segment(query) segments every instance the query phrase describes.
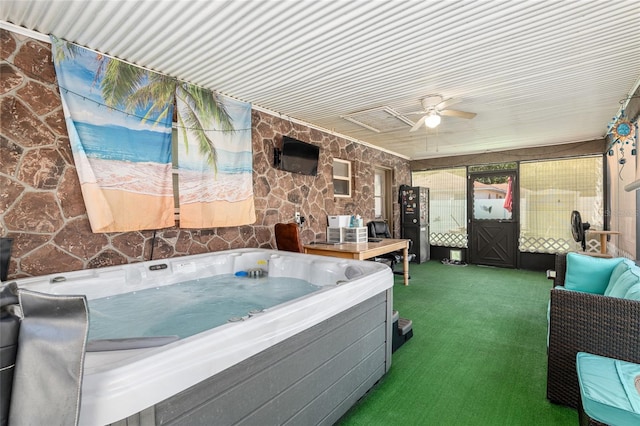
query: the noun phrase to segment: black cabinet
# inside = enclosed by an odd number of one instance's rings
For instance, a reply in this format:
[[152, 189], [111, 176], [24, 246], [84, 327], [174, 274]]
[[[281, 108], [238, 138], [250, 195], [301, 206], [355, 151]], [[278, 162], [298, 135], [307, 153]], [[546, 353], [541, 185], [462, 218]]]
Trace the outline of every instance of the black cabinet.
[[401, 204], [401, 237], [412, 240], [409, 251], [410, 254], [415, 254], [414, 262], [418, 263], [427, 262], [430, 258], [429, 229], [429, 189], [422, 187], [415, 187], [401, 186], [399, 199]]

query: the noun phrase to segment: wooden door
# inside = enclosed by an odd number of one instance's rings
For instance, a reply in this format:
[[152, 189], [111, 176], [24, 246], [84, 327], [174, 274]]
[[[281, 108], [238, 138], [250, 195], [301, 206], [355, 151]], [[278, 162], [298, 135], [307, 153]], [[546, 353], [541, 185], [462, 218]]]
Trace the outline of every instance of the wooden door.
[[511, 268], [517, 268], [518, 231], [517, 176], [515, 171], [494, 171], [490, 172], [469, 173], [469, 208], [469, 249], [470, 263]]

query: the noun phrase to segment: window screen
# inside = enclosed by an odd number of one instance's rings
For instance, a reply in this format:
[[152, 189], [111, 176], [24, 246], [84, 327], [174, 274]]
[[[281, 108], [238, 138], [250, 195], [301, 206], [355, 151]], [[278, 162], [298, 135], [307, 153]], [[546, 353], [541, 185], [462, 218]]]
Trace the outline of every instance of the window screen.
[[[571, 212], [575, 210], [579, 211], [583, 222], [589, 222], [592, 229], [602, 229], [603, 221], [603, 159], [599, 156], [548, 161], [524, 162], [520, 164], [520, 233], [519, 250], [525, 252], [554, 253], [581, 250], [580, 245], [573, 240], [570, 223]], [[595, 239], [587, 239], [588, 251], [599, 251], [599, 241]]]
[[446, 169], [412, 172], [412, 182], [414, 186], [420, 186], [429, 188], [429, 208], [430, 244], [436, 246], [467, 248], [466, 205], [466, 168], [452, 168]]

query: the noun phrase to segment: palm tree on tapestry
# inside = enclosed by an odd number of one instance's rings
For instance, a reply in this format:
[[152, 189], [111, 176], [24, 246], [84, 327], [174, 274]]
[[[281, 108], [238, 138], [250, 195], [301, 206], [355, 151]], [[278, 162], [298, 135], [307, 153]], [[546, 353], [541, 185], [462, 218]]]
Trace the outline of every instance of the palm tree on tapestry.
[[207, 158], [207, 163], [212, 166], [215, 172], [217, 172], [217, 156], [215, 147], [206, 130], [209, 126], [206, 123], [213, 121], [220, 127], [219, 130], [230, 132], [235, 131], [232, 120], [230, 116], [218, 94], [206, 89], [193, 85], [181, 81], [177, 86], [175, 92], [177, 97], [183, 101], [186, 108], [182, 109], [178, 109], [177, 114], [178, 126], [184, 134], [184, 139], [188, 153], [188, 139], [186, 136], [187, 129], [191, 130], [194, 134], [198, 143], [199, 152]]
[[[106, 105], [112, 108], [122, 108], [129, 113], [135, 113], [137, 108], [143, 107], [148, 110], [141, 120], [146, 121], [156, 111], [159, 115], [156, 120], [162, 120], [172, 113], [175, 102], [173, 98], [174, 94], [184, 102], [185, 108], [177, 112], [178, 127], [185, 133], [189, 130], [196, 136], [200, 153], [206, 158], [208, 163], [217, 172], [217, 155], [213, 141], [206, 132], [211, 122], [216, 123], [222, 131], [235, 131], [232, 120], [219, 96], [212, 91], [183, 82], [177, 83], [176, 79], [153, 72], [149, 72], [139, 67], [117, 60], [113, 60], [97, 53], [98, 69], [95, 80], [101, 82], [101, 89]], [[56, 53], [58, 60], [73, 59], [81, 47], [69, 42], [52, 37], [57, 46]], [[186, 144], [189, 138], [184, 137]]]
[[[160, 120], [173, 111], [173, 93], [181, 99], [186, 107], [177, 111], [178, 126], [185, 135], [188, 129], [195, 135], [200, 153], [207, 159], [207, 163], [217, 172], [217, 155], [214, 143], [207, 133], [209, 123], [213, 122], [220, 126], [221, 131], [235, 131], [232, 120], [219, 96], [215, 93], [209, 90], [183, 82], [176, 83], [175, 79], [156, 73], [149, 73], [138, 67], [116, 60], [110, 60], [98, 71], [105, 73], [102, 82], [102, 93], [107, 105], [111, 107], [123, 106], [127, 112], [135, 112], [136, 108], [151, 105], [147, 113], [141, 120], [145, 121], [154, 111], [158, 111]], [[188, 143], [188, 138], [184, 137], [185, 143]]]
[[57, 62], [61, 62], [67, 59], [74, 59], [82, 48], [75, 44], [62, 40], [61, 40], [54, 36], [50, 36], [52, 40], [52, 43], [56, 45], [55, 54], [55, 58]]

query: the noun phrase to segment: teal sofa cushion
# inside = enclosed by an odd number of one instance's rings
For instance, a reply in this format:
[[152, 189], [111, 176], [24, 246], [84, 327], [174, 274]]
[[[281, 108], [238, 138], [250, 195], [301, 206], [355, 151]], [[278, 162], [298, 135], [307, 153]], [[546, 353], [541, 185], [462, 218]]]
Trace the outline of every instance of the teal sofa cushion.
[[602, 258], [589, 256], [573, 252], [567, 254], [566, 259], [565, 289], [574, 290], [597, 294], [603, 294], [607, 287], [613, 271], [618, 264], [623, 261], [623, 258]]
[[640, 268], [633, 268], [622, 273], [616, 281], [610, 283], [605, 291], [604, 295], [614, 297], [622, 298], [626, 295], [630, 288], [637, 284], [640, 284]]
[[613, 286], [612, 286], [620, 277], [624, 273], [634, 267], [635, 267], [635, 263], [628, 259], [623, 259], [614, 269], [610, 277], [609, 283], [606, 290], [605, 289], [604, 295], [609, 295], [608, 293]]
[[578, 352], [576, 359], [576, 366], [583, 408], [586, 414], [593, 419], [606, 424], [617, 425], [640, 425], [640, 394], [635, 386], [635, 381], [640, 374], [640, 365], [586, 353]]
[[640, 284], [636, 284], [631, 287], [623, 297], [624, 299], [635, 300], [640, 301]]

